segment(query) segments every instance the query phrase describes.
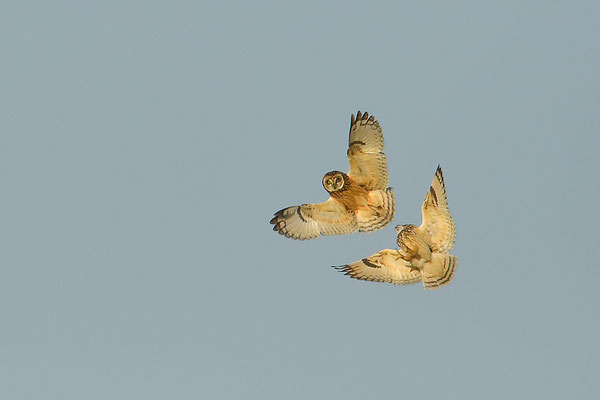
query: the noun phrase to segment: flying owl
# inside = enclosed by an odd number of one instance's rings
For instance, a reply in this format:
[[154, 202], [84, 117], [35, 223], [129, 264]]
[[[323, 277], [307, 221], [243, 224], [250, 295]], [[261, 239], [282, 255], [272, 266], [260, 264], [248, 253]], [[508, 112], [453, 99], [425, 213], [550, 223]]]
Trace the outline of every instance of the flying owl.
[[405, 285], [422, 282], [425, 289], [434, 289], [448, 284], [453, 278], [457, 264], [457, 257], [448, 254], [454, 245], [456, 237], [455, 224], [450, 215], [442, 170], [438, 166], [431, 186], [425, 198], [422, 208], [422, 224], [418, 227], [414, 225], [400, 225], [396, 227], [398, 250], [385, 249], [359, 261], [334, 268], [355, 279]]
[[388, 187], [388, 175], [386, 158], [384, 152], [384, 141], [381, 128], [377, 120], [366, 112], [362, 114], [359, 110], [355, 118], [352, 114], [347, 154], [351, 168], [347, 174], [339, 171], [333, 171], [326, 173], [322, 180], [322, 184], [330, 196], [326, 202], [315, 204], [305, 204], [289, 207], [276, 212], [270, 223], [274, 225], [273, 230], [289, 238], [300, 240], [314, 239], [322, 235], [334, 235], [349, 234], [356, 231], [363, 232], [372, 232], [388, 224], [393, 218], [395, 210], [395, 199], [392, 187]]

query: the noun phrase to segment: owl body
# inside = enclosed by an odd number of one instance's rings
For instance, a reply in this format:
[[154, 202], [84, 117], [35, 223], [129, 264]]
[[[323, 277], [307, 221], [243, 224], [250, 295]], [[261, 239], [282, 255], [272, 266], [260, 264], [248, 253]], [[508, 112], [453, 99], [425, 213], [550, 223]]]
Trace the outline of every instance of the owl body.
[[420, 226], [410, 225], [400, 225], [396, 227], [398, 250], [386, 249], [372, 255], [359, 261], [335, 268], [355, 279], [382, 282], [404, 285], [422, 282], [425, 289], [434, 289], [448, 284], [453, 278], [457, 263], [457, 257], [448, 254], [454, 245], [456, 237], [455, 225], [450, 215], [442, 171], [438, 165], [433, 182], [426, 196], [422, 207], [423, 221]]
[[348, 173], [333, 171], [326, 173], [322, 180], [323, 186], [330, 195], [329, 199], [322, 203], [288, 207], [278, 211], [270, 221], [273, 225], [273, 230], [289, 238], [303, 240], [316, 238], [322, 235], [334, 235], [374, 231], [388, 224], [393, 218], [395, 210], [395, 196], [392, 188], [387, 186], [388, 181], [387, 164], [384, 152], [383, 136], [379, 122], [367, 113], [362, 114], [359, 110], [356, 116], [352, 115], [351, 119], [348, 148], [347, 153], [350, 165]]
[[405, 260], [409, 262], [413, 268], [422, 269], [426, 263], [431, 262], [431, 250], [429, 246], [419, 233], [417, 225], [402, 225], [396, 227], [397, 235], [397, 243], [399, 247], [399, 255]]

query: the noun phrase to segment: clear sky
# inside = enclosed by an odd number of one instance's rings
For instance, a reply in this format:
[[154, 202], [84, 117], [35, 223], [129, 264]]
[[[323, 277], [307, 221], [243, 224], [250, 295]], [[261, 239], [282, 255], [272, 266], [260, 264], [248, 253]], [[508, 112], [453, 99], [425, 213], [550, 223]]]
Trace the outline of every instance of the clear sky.
[[[445, 398], [449, 399], [592, 398], [598, 395], [599, 282], [598, 232], [600, 96], [600, 2], [520, 1], [261, 2], [125, 1], [5, 2], [0, 8], [0, 186], [2, 190], [0, 292], [0, 397], [4, 399], [296, 399]], [[348, 171], [346, 149], [350, 115], [359, 109], [374, 114], [384, 129], [390, 177], [397, 196], [396, 218], [386, 228], [368, 235], [357, 234], [297, 242], [275, 234], [268, 223], [274, 212], [286, 206], [326, 200], [320, 179], [327, 170]], [[351, 280], [331, 268], [395, 246], [395, 224], [420, 223], [420, 206], [439, 162], [442, 166], [458, 237], [453, 253], [460, 259], [454, 282], [438, 291], [426, 292], [418, 285], [403, 287]]]

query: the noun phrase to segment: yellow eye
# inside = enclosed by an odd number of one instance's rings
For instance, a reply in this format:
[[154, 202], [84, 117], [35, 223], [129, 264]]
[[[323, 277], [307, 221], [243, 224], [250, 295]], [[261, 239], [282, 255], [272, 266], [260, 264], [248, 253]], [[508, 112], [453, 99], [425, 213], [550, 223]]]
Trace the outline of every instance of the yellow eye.
[[332, 180], [330, 179], [329, 178], [326, 182], [327, 185], [331, 185], [332, 184]]

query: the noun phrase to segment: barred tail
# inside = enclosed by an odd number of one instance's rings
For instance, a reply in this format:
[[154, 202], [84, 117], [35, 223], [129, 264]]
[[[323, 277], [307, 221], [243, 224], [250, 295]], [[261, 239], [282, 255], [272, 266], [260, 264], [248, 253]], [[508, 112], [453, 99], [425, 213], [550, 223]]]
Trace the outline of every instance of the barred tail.
[[423, 287], [429, 290], [438, 288], [447, 285], [453, 279], [457, 265], [457, 257], [452, 255], [437, 253], [432, 253], [432, 262], [425, 265], [422, 271]]
[[359, 231], [365, 233], [377, 230], [383, 227], [393, 220], [395, 212], [395, 196], [392, 188], [390, 187], [384, 190], [376, 190], [369, 193], [368, 205], [368, 209], [362, 209], [357, 212], [357, 219], [359, 227]]

